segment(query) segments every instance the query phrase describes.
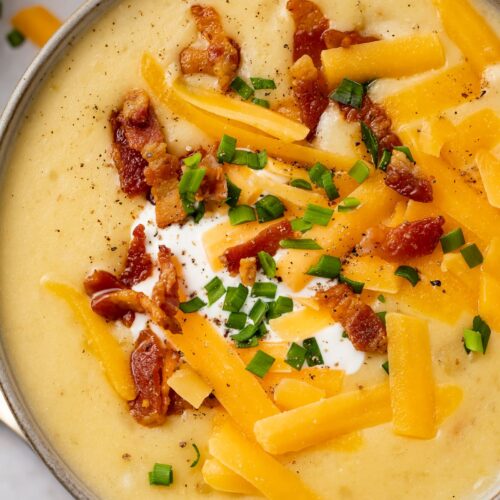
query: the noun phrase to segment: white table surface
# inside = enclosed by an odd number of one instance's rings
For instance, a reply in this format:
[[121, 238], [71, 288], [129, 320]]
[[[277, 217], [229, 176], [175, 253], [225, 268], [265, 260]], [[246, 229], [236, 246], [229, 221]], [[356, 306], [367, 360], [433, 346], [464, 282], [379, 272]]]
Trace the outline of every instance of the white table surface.
[[[71, 497], [52, 475], [39, 458], [24, 441], [0, 423], [0, 500], [69, 500]], [[48, 7], [61, 19], [65, 19], [81, 4], [83, 0], [40, 0], [36, 2], [25, 0], [3, 0], [3, 15], [0, 21], [0, 113], [5, 106], [11, 93], [24, 72], [37, 53], [38, 49], [27, 41], [21, 46], [15, 49], [11, 48], [5, 39], [6, 34], [10, 31], [9, 19], [19, 8], [36, 3], [41, 3]]]

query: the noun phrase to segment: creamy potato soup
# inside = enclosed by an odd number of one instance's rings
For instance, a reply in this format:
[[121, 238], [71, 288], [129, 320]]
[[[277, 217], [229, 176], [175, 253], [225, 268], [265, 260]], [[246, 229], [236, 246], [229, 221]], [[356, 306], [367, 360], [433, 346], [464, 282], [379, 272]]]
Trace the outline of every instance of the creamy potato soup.
[[499, 269], [500, 255], [500, 71], [499, 10], [488, 2], [463, 0], [282, 0], [210, 0], [203, 4], [177, 0], [119, 1], [71, 47], [46, 80], [23, 121], [2, 178], [0, 214], [0, 317], [2, 341], [20, 389], [39, 425], [62, 459], [100, 498], [266, 498], [275, 499], [489, 498], [500, 481]]

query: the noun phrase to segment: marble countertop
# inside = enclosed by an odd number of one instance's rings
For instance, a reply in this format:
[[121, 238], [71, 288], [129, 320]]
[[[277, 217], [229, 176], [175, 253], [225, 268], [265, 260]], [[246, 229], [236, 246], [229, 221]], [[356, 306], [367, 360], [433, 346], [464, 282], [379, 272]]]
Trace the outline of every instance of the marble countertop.
[[[5, 500], [17, 499], [28, 500], [68, 500], [72, 497], [56, 480], [40, 459], [22, 439], [0, 422], [0, 499]], [[39, 50], [27, 41], [16, 49], [11, 48], [5, 39], [6, 35], [10, 30], [9, 20], [18, 9], [34, 3], [28, 0], [10, 0], [3, 2], [3, 11], [0, 23], [0, 112], [4, 109], [9, 97], [22, 75]], [[42, 0], [41, 2], [53, 11], [60, 19], [66, 19], [84, 0]]]

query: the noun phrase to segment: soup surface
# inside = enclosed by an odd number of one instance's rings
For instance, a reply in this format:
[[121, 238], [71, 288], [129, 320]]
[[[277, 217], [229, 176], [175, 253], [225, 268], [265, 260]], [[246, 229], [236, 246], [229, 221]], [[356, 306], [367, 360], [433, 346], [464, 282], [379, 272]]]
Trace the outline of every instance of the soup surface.
[[[109, 116], [131, 88], [149, 89], [141, 74], [141, 60], [145, 51], [157, 58], [169, 78], [177, 74], [179, 52], [198, 36], [186, 1], [175, 0], [121, 1], [71, 46], [42, 87], [24, 120], [2, 182], [0, 217], [0, 316], [2, 340], [22, 392], [42, 429], [64, 461], [101, 498], [225, 498], [204, 483], [200, 466], [191, 468], [196, 443], [204, 462], [215, 410], [204, 407], [168, 417], [164, 425], [152, 428], [138, 425], [106, 379], [98, 361], [83, 340], [83, 330], [66, 305], [41, 286], [42, 278], [62, 281], [80, 289], [84, 277], [95, 267], [119, 273], [127, 252], [131, 229], [140, 221], [147, 226], [150, 247], [157, 245], [149, 223], [155, 208], [145, 200], [127, 197], [120, 189], [117, 173], [112, 164]], [[429, 325], [435, 380], [440, 384], [455, 383], [464, 393], [459, 408], [442, 423], [435, 439], [421, 440], [395, 435], [390, 424], [380, 425], [297, 452], [278, 456], [278, 460], [301, 477], [303, 482], [324, 498], [475, 498], [491, 490], [500, 472], [500, 376], [497, 363], [500, 345], [493, 331], [486, 354], [466, 354], [461, 340], [464, 327], [469, 329], [474, 311], [459, 311], [452, 325], [430, 318]], [[273, 104], [289, 95], [294, 25], [284, 1], [264, 0], [253, 2], [209, 0], [222, 17], [225, 30], [241, 46], [242, 60], [239, 74], [247, 79], [254, 74], [274, 79], [277, 89], [264, 95]], [[359, 30], [386, 40], [418, 33], [438, 33], [445, 49], [447, 68], [460, 63], [464, 57], [444, 31], [432, 0], [315, 0], [336, 30]], [[381, 366], [385, 356], [358, 352], [342, 338], [340, 325], [330, 325], [322, 344], [327, 365], [345, 370], [344, 392], [384, 382], [388, 378]], [[209, 147], [214, 139], [185, 120], [174, 117], [167, 107], [154, 99], [155, 110], [165, 131], [170, 152], [185, 156], [186, 148]], [[333, 106], [322, 116], [314, 146], [356, 157], [357, 126], [344, 121]], [[197, 253], [198, 267], [187, 280], [188, 293], [198, 290], [215, 274], [194, 240], [212, 224], [205, 221], [199, 226], [171, 226], [163, 236], [173, 241], [178, 233], [192, 231], [171, 245], [175, 255], [188, 249], [187, 260]], [[485, 97], [453, 107], [442, 115], [455, 125], [481, 109], [500, 109], [496, 66], [486, 71]], [[377, 102], [420, 82], [427, 74], [398, 79], [380, 79], [369, 92]], [[147, 476], [154, 462], [172, 464], [175, 482], [168, 488], [150, 487]], [[112, 332], [130, 347], [141, 326], [139, 317], [131, 330], [117, 324]], [[474, 4], [498, 33], [500, 22], [498, 11], [479, 1]], [[377, 310], [410, 310], [395, 299]], [[211, 79], [194, 77], [193, 82], [213, 86]], [[216, 319], [220, 311], [213, 309], [209, 316]]]

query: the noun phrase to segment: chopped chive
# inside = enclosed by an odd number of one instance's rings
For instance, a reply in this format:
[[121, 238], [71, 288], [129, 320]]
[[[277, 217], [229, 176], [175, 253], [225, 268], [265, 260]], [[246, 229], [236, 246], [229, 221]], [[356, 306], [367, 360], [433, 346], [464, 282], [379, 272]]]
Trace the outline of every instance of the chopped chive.
[[349, 176], [350, 176], [359, 184], [363, 183], [368, 177], [370, 172], [369, 168], [363, 160], [358, 160], [348, 172]]
[[153, 470], [149, 474], [149, 481], [150, 485], [155, 485], [168, 486], [173, 483], [173, 469], [171, 465], [165, 464], [161, 464], [157, 463], [153, 465]]
[[270, 102], [267, 100], [259, 98], [253, 98], [252, 101], [255, 104], [268, 109], [270, 108]]
[[202, 154], [199, 152], [197, 152], [183, 159], [183, 163], [189, 168], [197, 168], [199, 165], [202, 158]]
[[268, 309], [268, 305], [260, 299], [255, 302], [255, 303], [249, 313], [249, 316], [252, 320], [255, 325], [259, 324], [265, 319]]
[[195, 169], [189, 169], [184, 172], [182, 176], [178, 186], [180, 194], [191, 193], [196, 193], [198, 190], [202, 182], [206, 172], [206, 169], [202, 168], [197, 168]]
[[383, 151], [379, 162], [377, 168], [383, 171], [386, 171], [387, 167], [389, 164], [392, 158], [392, 152], [386, 149], [383, 150]]
[[312, 182], [320, 187], [323, 187], [322, 179], [323, 173], [327, 172], [327, 168], [319, 162], [312, 166], [308, 173], [310, 178]]
[[440, 240], [443, 253], [448, 253], [453, 251], [459, 248], [465, 244], [465, 239], [461, 228], [457, 228], [452, 231], [441, 237]]
[[334, 211], [332, 209], [309, 203], [305, 212], [303, 216], [303, 220], [312, 224], [317, 225], [323, 226], [327, 226], [330, 221]]
[[264, 322], [261, 322], [258, 326], [258, 331], [257, 336], [260, 338], [264, 337], [267, 333], [268, 331], [266, 326]]
[[283, 248], [290, 249], [313, 250], [319, 250], [323, 248], [313, 239], [285, 239], [280, 241], [280, 247]]
[[196, 202], [195, 193], [194, 193], [186, 192], [188, 193], [184, 193], [180, 194], [181, 200], [183, 207], [184, 211], [189, 215], [192, 215], [196, 213]]
[[482, 338], [483, 352], [485, 353], [488, 345], [491, 333], [491, 330], [489, 326], [481, 317], [477, 315], [473, 320], [473, 325], [472, 329], [480, 333]]
[[246, 205], [237, 205], [239, 206], [229, 208], [228, 214], [230, 223], [233, 226], [254, 221], [256, 220], [256, 216], [253, 207]]
[[407, 280], [411, 283], [414, 288], [420, 280], [419, 271], [415, 268], [410, 266], [402, 265], [397, 268], [394, 274]]
[[196, 225], [199, 223], [203, 217], [205, 213], [205, 203], [201, 201], [195, 209], [194, 213], [193, 214], [193, 219]]
[[469, 268], [473, 268], [479, 265], [483, 262], [483, 258], [482, 254], [476, 244], [470, 244], [460, 250], [460, 254], [461, 253]]
[[263, 150], [258, 153], [257, 154], [259, 166], [260, 168], [258, 169], [262, 169], [266, 167], [268, 160], [268, 155], [266, 150]]
[[279, 296], [275, 301], [269, 304], [268, 319], [274, 319], [279, 317], [282, 315], [293, 311], [293, 301], [290, 297]]
[[246, 326], [242, 329], [237, 334], [231, 335], [231, 339], [235, 341], [242, 342], [248, 341], [249, 340], [256, 334], [258, 329], [258, 325], [251, 325], [251, 324]]
[[276, 85], [273, 79], [266, 79], [258, 77], [251, 77], [250, 80], [255, 90], [268, 89], [276, 89]]
[[6, 36], [6, 38], [11, 47], [16, 48], [20, 46], [25, 41], [25, 37], [24, 36], [21, 32], [16, 29], [12, 29]]
[[484, 348], [481, 333], [476, 331], [468, 329], [463, 330], [463, 336], [464, 344], [465, 348], [469, 351], [478, 352], [484, 353]]
[[354, 210], [357, 207], [361, 204], [360, 200], [354, 197], [347, 197], [345, 198], [344, 198], [341, 204], [337, 207], [339, 212], [346, 212]]
[[190, 466], [192, 468], [196, 467], [197, 463], [198, 464], [201, 457], [201, 454], [197, 445], [193, 443], [192, 446], [194, 449], [196, 454], [196, 458], [195, 459]]
[[329, 200], [334, 200], [340, 196], [337, 188], [333, 180], [333, 176], [331, 171], [327, 171], [322, 174], [321, 178], [321, 182], [327, 196]]
[[376, 313], [376, 315], [380, 318], [384, 325], [386, 324], [386, 317], [387, 311], [381, 311]]
[[273, 195], [266, 195], [258, 201], [255, 205], [259, 222], [261, 223], [269, 221], [274, 220], [283, 216], [285, 209], [284, 205], [279, 198]]
[[245, 313], [241, 312], [231, 312], [225, 324], [227, 328], [240, 330], [244, 328], [246, 324], [247, 319], [247, 315]]
[[399, 151], [405, 154], [408, 159], [409, 160], [413, 163], [415, 163], [415, 161], [409, 148], [409, 147], [403, 145], [401, 146], [394, 146], [394, 149]]
[[266, 162], [262, 163], [261, 153], [257, 153], [245, 150], [237, 149], [231, 163], [237, 165], [244, 165], [255, 170], [259, 170], [265, 167]]
[[293, 179], [290, 183], [291, 186], [297, 188], [307, 190], [312, 190], [312, 188], [311, 184], [307, 181], [303, 179]]
[[339, 275], [341, 267], [341, 262], [339, 258], [334, 256], [324, 255], [320, 257], [318, 262], [310, 267], [306, 274], [313, 276], [326, 278], [333, 279]]
[[241, 193], [241, 189], [237, 186], [226, 176], [227, 187], [227, 191], [228, 195], [225, 203], [231, 207], [235, 207], [237, 204]]
[[259, 345], [259, 338], [256, 336], [252, 336], [249, 340], [243, 341], [236, 341], [236, 347], [239, 349], [251, 348], [255, 347]]
[[247, 100], [254, 95], [254, 91], [241, 77], [237, 76], [230, 85], [231, 89], [238, 93], [244, 100]]
[[247, 366], [246, 369], [257, 376], [263, 378], [267, 373], [269, 371], [275, 360], [276, 359], [260, 349], [255, 355]]
[[208, 283], [204, 287], [207, 293], [209, 305], [211, 305], [224, 295], [225, 291], [226, 291], [223, 284], [221, 280], [216, 276]]
[[342, 274], [339, 274], [339, 281], [346, 284], [352, 289], [354, 293], [360, 294], [363, 290], [364, 286], [364, 282], [359, 282], [348, 278]]
[[196, 312], [202, 308], [206, 305], [206, 303], [198, 297], [194, 297], [194, 298], [190, 300], [185, 302], [181, 302], [179, 305], [179, 308], [182, 312], [187, 313], [191, 313]]
[[386, 361], [381, 365], [385, 372], [389, 375], [389, 363], [390, 362]]
[[325, 363], [324, 362], [317, 340], [313, 337], [303, 340], [303, 346], [306, 350], [306, 360], [309, 367], [320, 365]]
[[307, 350], [303, 347], [294, 342], [291, 345], [287, 353], [286, 357], [285, 362], [293, 368], [297, 370], [301, 369], [305, 362]]
[[330, 95], [330, 99], [343, 104], [351, 106], [357, 109], [361, 108], [363, 97], [365, 90], [362, 84], [352, 80], [344, 78], [340, 84]]
[[245, 301], [248, 295], [248, 288], [240, 283], [237, 287], [228, 287], [227, 289], [225, 298], [223, 306], [223, 310], [233, 312], [239, 312]]
[[258, 254], [259, 261], [264, 272], [266, 276], [270, 279], [274, 278], [276, 274], [276, 263], [273, 257], [268, 253], [264, 251], [260, 251]]
[[223, 135], [218, 148], [217, 153], [217, 158], [220, 164], [225, 162], [230, 163], [233, 159], [235, 154], [237, 141], [236, 139], [232, 137], [227, 135]]
[[377, 138], [369, 126], [367, 126], [362, 120], [360, 123], [361, 129], [362, 139], [366, 147], [372, 158], [373, 164], [376, 165], [378, 164], [378, 142]]
[[312, 227], [312, 223], [305, 220], [301, 218], [298, 218], [291, 221], [291, 224], [293, 231], [299, 231], [303, 233], [311, 229]]
[[275, 283], [267, 282], [256, 282], [253, 286], [251, 292], [251, 297], [264, 297], [274, 299], [277, 290], [277, 286]]
[[343, 331], [341, 337], [344, 338], [348, 338], [348, 336], [346, 332], [347, 331]]
[[386, 299], [384, 295], [380, 294], [377, 298], [380, 302], [385, 303], [386, 301]]

